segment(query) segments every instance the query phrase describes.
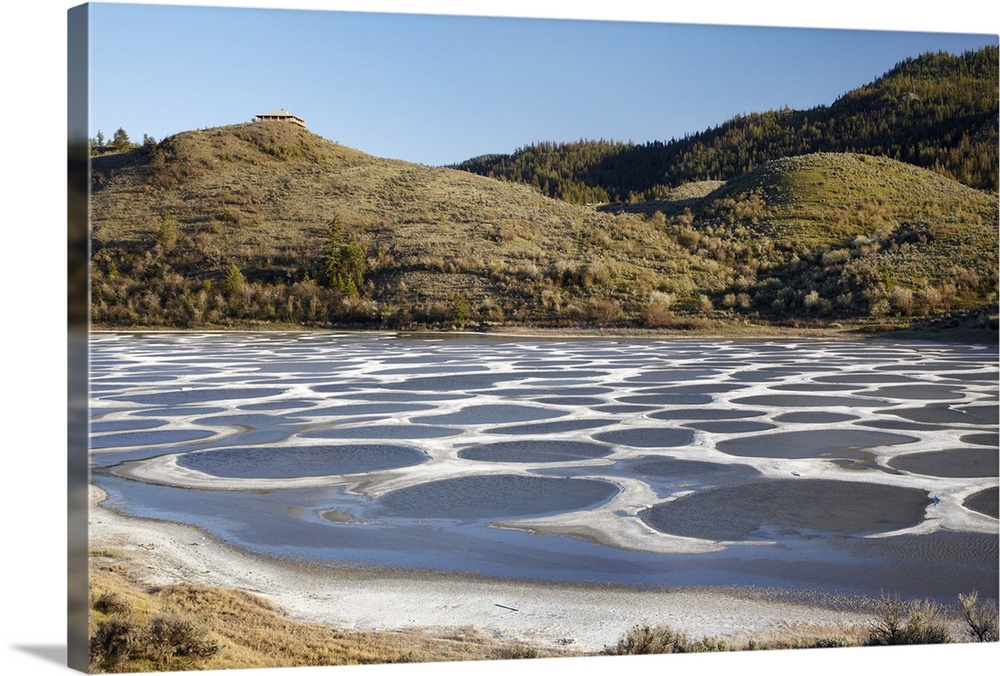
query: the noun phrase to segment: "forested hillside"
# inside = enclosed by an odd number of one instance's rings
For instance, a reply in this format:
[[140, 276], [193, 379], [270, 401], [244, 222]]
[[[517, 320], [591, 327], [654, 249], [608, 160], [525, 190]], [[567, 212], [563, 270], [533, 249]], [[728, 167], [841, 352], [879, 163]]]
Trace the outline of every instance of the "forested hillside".
[[730, 180], [777, 158], [820, 152], [850, 152], [887, 157], [926, 168], [975, 188], [998, 191], [998, 48], [988, 47], [958, 56], [942, 53], [929, 53], [903, 61], [878, 80], [847, 93], [829, 105], [805, 110], [786, 109], [738, 116], [718, 126], [677, 139], [636, 144], [602, 140], [535, 144], [508, 154], [484, 156], [455, 165], [459, 169], [534, 186], [544, 194], [574, 203], [641, 201], [663, 197], [669, 190], [693, 181]]

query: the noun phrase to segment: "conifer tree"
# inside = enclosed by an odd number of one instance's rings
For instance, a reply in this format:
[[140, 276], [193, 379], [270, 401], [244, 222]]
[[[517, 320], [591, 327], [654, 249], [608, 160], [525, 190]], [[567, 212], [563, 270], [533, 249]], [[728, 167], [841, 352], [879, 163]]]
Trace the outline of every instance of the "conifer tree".
[[323, 280], [332, 288], [336, 288], [340, 285], [338, 280], [342, 263], [343, 231], [339, 215], [334, 215], [329, 224], [327, 237], [324, 247], [324, 259]]
[[231, 263], [227, 272], [224, 283], [226, 294], [231, 297], [237, 296], [243, 291], [245, 280], [243, 275], [239, 268], [233, 263]]
[[128, 135], [123, 128], [119, 128], [115, 133], [112, 140], [111, 146], [114, 150], [119, 152], [131, 149], [133, 147]]
[[367, 262], [365, 254], [359, 243], [352, 238], [342, 250], [341, 257], [341, 277], [344, 283], [349, 283], [356, 290], [361, 287], [364, 281], [364, 275], [367, 270]]
[[154, 237], [156, 242], [164, 252], [168, 252], [175, 246], [177, 237], [176, 225], [173, 218], [169, 212], [164, 211], [161, 217], [160, 227]]
[[335, 215], [329, 225], [329, 229], [324, 249], [325, 256], [323, 274], [323, 279], [331, 289], [335, 289], [348, 296], [355, 296], [364, 282], [364, 276], [367, 271], [367, 260], [364, 250], [352, 236], [345, 245], [343, 230], [339, 216]]

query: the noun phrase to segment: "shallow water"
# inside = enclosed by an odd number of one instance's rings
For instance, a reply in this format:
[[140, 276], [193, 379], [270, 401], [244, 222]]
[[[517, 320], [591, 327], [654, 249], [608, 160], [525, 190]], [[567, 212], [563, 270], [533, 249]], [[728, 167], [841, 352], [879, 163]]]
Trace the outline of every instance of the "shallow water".
[[489, 462], [517, 462], [521, 463], [564, 462], [604, 457], [613, 451], [612, 446], [585, 441], [528, 439], [527, 440], [507, 441], [473, 445], [458, 452], [458, 458]]
[[730, 540], [771, 540], [777, 537], [817, 532], [857, 535], [903, 529], [920, 523], [928, 506], [932, 504], [927, 491], [868, 483], [828, 480], [800, 479], [777, 479], [693, 493], [652, 507], [643, 514], [644, 520], [659, 531], [688, 537]]
[[875, 447], [911, 443], [917, 441], [915, 437], [856, 429], [826, 429], [819, 433], [814, 430], [800, 430], [731, 438], [719, 441], [715, 446], [718, 450], [731, 455], [746, 457], [804, 458], [856, 457], [859, 451]]
[[218, 477], [243, 478], [281, 478], [338, 474], [355, 474], [416, 465], [426, 460], [427, 456], [412, 447], [378, 444], [331, 445], [293, 446], [258, 446], [227, 448], [183, 454], [178, 459], [178, 465]]
[[93, 482], [109, 492], [111, 506], [127, 513], [193, 524], [248, 550], [282, 557], [471, 572], [521, 578], [637, 584], [750, 584], [878, 594], [888, 590], [951, 600], [961, 591], [997, 594], [997, 349], [984, 347], [888, 342], [535, 339], [311, 333], [182, 334], [97, 334], [92, 339], [91, 446]]

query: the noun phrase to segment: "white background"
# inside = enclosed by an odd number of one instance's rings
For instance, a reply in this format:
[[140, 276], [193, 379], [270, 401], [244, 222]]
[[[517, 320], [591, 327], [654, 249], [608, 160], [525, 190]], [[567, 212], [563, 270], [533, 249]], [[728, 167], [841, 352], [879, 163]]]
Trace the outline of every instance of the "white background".
[[[66, 11], [77, 3], [52, 0], [16, 0], [6, 4], [0, 22], [2, 58], [2, 142], [0, 146], [0, 234], [3, 281], [3, 371], [5, 382], [1, 422], [6, 430], [0, 449], [4, 463], [2, 576], [0, 659], [3, 674], [23, 675], [65, 673], [66, 619], [66, 413], [65, 271]], [[661, 3], [633, 0], [599, 3], [588, 0], [429, 1], [336, 0], [179, 2], [162, 0], [158, 4], [193, 4], [573, 18], [989, 33], [998, 33], [998, 11], [993, 2], [960, 0], [938, 3], [883, 3], [855, 0], [819, 3], [778, 1]], [[468, 664], [398, 665], [233, 671], [227, 673], [362, 676], [428, 674], [584, 674], [619, 669], [638, 676], [668, 672], [731, 673], [735, 670], [837, 674], [886, 672], [953, 673], [1000, 662], [1000, 644], [973, 646], [819, 650], [709, 655], [571, 659]]]

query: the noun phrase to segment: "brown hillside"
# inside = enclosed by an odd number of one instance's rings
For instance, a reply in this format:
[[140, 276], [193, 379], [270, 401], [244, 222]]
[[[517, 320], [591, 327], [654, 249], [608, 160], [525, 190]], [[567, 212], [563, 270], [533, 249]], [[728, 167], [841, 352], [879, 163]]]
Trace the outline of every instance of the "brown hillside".
[[481, 324], [690, 326], [707, 318], [727, 321], [926, 316], [996, 301], [996, 198], [927, 172], [887, 160], [832, 153], [776, 161], [725, 185], [702, 184], [658, 202], [599, 212], [545, 197], [528, 187], [459, 171], [372, 157], [283, 122], [257, 122], [183, 133], [131, 152], [92, 159], [93, 322], [108, 326], [359, 325], [374, 327], [456, 326]]
[[[457, 171], [377, 158], [340, 146], [296, 126], [277, 122], [259, 122], [178, 134], [153, 147], [118, 156], [95, 157], [92, 217], [95, 267], [103, 274], [113, 262], [119, 276], [135, 256], [147, 257], [180, 286], [213, 280], [217, 289], [231, 263], [237, 266], [251, 283], [322, 281], [324, 251], [331, 221], [339, 218], [346, 239], [355, 239], [365, 251], [368, 268], [360, 297], [380, 305], [374, 310], [369, 302], [364, 312], [390, 313], [404, 309], [447, 315], [461, 296], [469, 303], [473, 319], [530, 318], [556, 320], [570, 312], [579, 319], [594, 300], [611, 301], [600, 311], [616, 316], [623, 305], [635, 313], [651, 291], [671, 285], [668, 273], [680, 265], [707, 279], [716, 275], [714, 263], [695, 265], [673, 240], [638, 217], [610, 215], [548, 199], [530, 188]], [[175, 224], [178, 237], [171, 250], [157, 249], [157, 235], [166, 219]]]

